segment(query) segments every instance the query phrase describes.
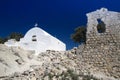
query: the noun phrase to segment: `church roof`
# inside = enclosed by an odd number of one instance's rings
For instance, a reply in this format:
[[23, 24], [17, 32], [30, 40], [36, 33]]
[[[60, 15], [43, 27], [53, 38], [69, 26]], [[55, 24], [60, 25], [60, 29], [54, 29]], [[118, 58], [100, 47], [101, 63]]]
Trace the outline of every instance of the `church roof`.
[[25, 35], [25, 37], [32, 35], [38, 35], [39, 36], [44, 35], [48, 36], [46, 35], [51, 35], [42, 29], [38, 27], [38, 24], [34, 24], [36, 25], [28, 31]]

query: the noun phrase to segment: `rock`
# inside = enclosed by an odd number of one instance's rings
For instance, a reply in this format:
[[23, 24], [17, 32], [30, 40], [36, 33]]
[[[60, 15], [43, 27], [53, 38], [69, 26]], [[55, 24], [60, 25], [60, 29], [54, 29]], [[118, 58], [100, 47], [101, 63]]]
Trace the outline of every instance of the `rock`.
[[[82, 44], [79, 46], [67, 51], [60, 51], [48, 50], [45, 52], [40, 53], [38, 56], [33, 56], [33, 52], [27, 51], [24, 50], [19, 48], [13, 47], [6, 47], [5, 45], [1, 44], [0, 45], [0, 80], [51, 80], [49, 79], [56, 80], [61, 80], [66, 78], [70, 80], [73, 80], [71, 79], [78, 76], [79, 80], [83, 80], [84, 77], [92, 77], [91, 80], [95, 78], [105, 80], [119, 80], [120, 78], [120, 73], [119, 75], [120, 69], [120, 45], [119, 40], [120, 42], [120, 13], [116, 12], [110, 11], [104, 8], [101, 9], [93, 12], [91, 12], [87, 14], [88, 20], [87, 35], [86, 44]], [[106, 25], [106, 32], [102, 33], [97, 32], [97, 23], [98, 25], [97, 19], [101, 19]], [[11, 74], [15, 73], [14, 74], [14, 75]]]
[[33, 77], [29, 80], [36, 80], [36, 77]]
[[20, 59], [16, 59], [15, 61], [20, 65], [22, 65], [23, 61]]
[[14, 75], [14, 77], [19, 77], [21, 74], [19, 72], [15, 72]]
[[49, 80], [49, 78], [50, 77], [46, 76], [45, 75], [44, 80]]

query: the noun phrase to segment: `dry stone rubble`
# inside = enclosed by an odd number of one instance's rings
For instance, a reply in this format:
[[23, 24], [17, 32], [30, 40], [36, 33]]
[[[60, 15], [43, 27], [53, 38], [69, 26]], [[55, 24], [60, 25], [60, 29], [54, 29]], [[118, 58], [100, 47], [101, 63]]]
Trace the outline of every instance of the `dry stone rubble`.
[[[26, 51], [18, 47], [13, 47], [9, 48], [4, 45], [0, 44], [0, 80], [120, 80], [120, 38], [119, 34], [120, 24], [120, 13], [111, 11], [108, 11], [105, 7], [101, 9], [93, 12], [88, 13], [87, 16], [88, 17], [87, 38], [86, 43], [67, 51], [60, 51], [48, 50], [45, 52], [40, 53], [38, 56], [34, 56], [35, 51]], [[104, 33], [99, 33], [97, 30], [97, 23], [98, 25], [97, 19], [101, 19], [105, 24], [106, 30]]]

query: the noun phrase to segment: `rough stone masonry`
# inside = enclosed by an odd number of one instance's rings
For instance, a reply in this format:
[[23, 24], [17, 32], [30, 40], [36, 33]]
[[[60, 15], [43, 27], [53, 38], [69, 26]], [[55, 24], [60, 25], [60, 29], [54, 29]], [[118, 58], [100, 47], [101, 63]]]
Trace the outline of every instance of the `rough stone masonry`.
[[[46, 50], [48, 51], [42, 53], [37, 56], [34, 56], [34, 52], [31, 52], [31, 53], [20, 48], [16, 48], [12, 47], [10, 48], [4, 45], [0, 45], [0, 80], [120, 80], [120, 32], [120, 13], [111, 11], [108, 11], [105, 7], [101, 9], [93, 12], [88, 13], [87, 16], [88, 17], [87, 38], [86, 43], [81, 45], [77, 48], [74, 48], [70, 50], [61, 52], [52, 50]], [[104, 33], [99, 33], [97, 30], [97, 26], [99, 22], [98, 19], [99, 19], [105, 23], [105, 25], [106, 29]], [[90, 76], [93, 75], [94, 77]]]
[[[100, 10], [97, 10], [93, 12], [88, 13], [87, 16], [88, 20], [87, 27], [87, 37], [86, 44], [84, 44], [78, 47], [78, 49], [77, 53], [80, 54], [80, 57], [85, 66], [89, 66], [90, 71], [92, 71], [94, 75], [97, 72], [102, 72], [106, 74], [108, 76], [114, 76], [116, 78], [120, 78], [120, 13], [118, 12], [109, 11], [105, 8], [101, 8]], [[106, 29], [104, 33], [100, 33], [97, 31], [98, 19], [99, 19], [104, 22], [105, 26]]]

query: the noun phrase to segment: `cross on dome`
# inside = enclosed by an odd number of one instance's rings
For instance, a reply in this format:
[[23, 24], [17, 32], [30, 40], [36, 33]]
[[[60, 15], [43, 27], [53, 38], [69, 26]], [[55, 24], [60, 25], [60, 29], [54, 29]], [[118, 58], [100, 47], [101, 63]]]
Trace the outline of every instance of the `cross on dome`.
[[37, 22], [34, 26], [37, 27], [38, 27], [38, 26]]

